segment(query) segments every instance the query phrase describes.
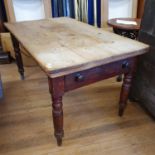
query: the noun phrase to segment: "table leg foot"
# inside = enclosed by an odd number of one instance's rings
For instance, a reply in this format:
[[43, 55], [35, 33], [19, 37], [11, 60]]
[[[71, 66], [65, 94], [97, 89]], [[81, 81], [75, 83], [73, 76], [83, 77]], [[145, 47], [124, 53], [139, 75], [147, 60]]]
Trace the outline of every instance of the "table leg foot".
[[125, 107], [120, 105], [119, 108], [119, 112], [118, 114], [121, 118], [123, 116]]
[[21, 80], [25, 80], [25, 78], [24, 73], [20, 73], [20, 78]]
[[62, 146], [62, 137], [64, 136], [60, 135], [62, 136], [55, 135], [57, 141], [57, 145], [60, 146]]
[[56, 98], [53, 97], [53, 106], [52, 104], [53, 108], [53, 120], [55, 132], [55, 138], [56, 136], [58, 146], [61, 146], [62, 144], [62, 139], [64, 135], [63, 126], [63, 116], [62, 101], [62, 97]]
[[127, 104], [128, 97], [131, 85], [132, 79], [132, 74], [130, 73], [126, 73], [128, 74], [125, 74], [122, 86], [120, 97], [119, 108], [119, 113], [118, 111], [119, 116], [123, 116], [125, 108]]

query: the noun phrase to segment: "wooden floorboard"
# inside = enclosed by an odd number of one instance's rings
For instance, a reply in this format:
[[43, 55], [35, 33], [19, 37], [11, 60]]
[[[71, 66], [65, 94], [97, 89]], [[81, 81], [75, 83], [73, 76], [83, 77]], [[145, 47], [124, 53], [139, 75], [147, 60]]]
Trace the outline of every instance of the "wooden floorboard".
[[47, 79], [44, 73], [37, 67], [25, 68], [26, 74], [26, 80], [21, 82], [15, 64], [10, 65], [1, 65], [0, 70], [2, 77], [5, 98], [0, 101], [0, 155], [101, 155], [154, 155], [155, 149], [155, 126], [154, 122], [143, 110], [138, 104], [129, 102], [124, 117], [121, 118], [117, 116], [119, 94], [121, 85], [121, 83], [117, 83], [114, 78], [107, 80], [67, 93], [64, 97], [64, 122], [65, 136], [63, 140], [63, 147], [57, 147], [55, 139], [53, 135], [53, 129], [51, 109], [51, 99], [48, 90]]

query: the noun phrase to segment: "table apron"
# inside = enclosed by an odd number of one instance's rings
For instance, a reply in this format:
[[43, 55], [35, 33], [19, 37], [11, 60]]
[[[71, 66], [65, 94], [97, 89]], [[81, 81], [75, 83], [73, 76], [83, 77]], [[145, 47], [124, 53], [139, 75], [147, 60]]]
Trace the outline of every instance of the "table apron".
[[134, 70], [135, 66], [136, 57], [132, 57], [134, 58], [130, 58], [122, 60], [107, 64], [103, 65], [93, 68], [82, 71], [81, 71], [67, 75], [64, 78], [64, 86], [65, 92], [88, 85], [92, 83], [113, 77], [117, 75], [124, 74]]

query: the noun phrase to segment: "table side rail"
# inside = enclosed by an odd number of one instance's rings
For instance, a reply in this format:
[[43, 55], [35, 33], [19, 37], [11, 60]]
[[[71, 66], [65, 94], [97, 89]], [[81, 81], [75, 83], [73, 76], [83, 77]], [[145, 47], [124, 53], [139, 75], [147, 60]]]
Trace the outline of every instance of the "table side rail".
[[119, 61], [118, 61], [104, 65], [100, 66], [90, 69], [78, 72], [68, 75], [66, 75], [64, 79], [65, 81], [65, 92], [88, 85], [92, 83], [106, 79], [112, 77], [116, 75], [118, 75], [129, 72], [129, 70], [133, 70], [135, 64], [136, 58], [130, 58], [126, 59], [123, 60]]

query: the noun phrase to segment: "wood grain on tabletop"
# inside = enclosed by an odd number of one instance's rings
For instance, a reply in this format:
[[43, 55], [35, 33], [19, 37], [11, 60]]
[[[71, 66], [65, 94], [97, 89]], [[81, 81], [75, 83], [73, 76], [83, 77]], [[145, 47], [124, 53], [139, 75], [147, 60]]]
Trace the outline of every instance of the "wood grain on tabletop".
[[9, 29], [24, 47], [33, 57], [46, 72], [50, 73], [51, 77], [63, 75], [74, 72], [104, 64], [136, 55], [140, 55], [148, 51], [146, 50], [148, 46], [140, 42], [131, 40], [103, 30], [104, 29], [99, 29], [84, 23], [68, 18], [62, 18], [50, 19], [46, 19], [35, 21], [24, 22], [16, 23], [8, 23], [4, 25]]

